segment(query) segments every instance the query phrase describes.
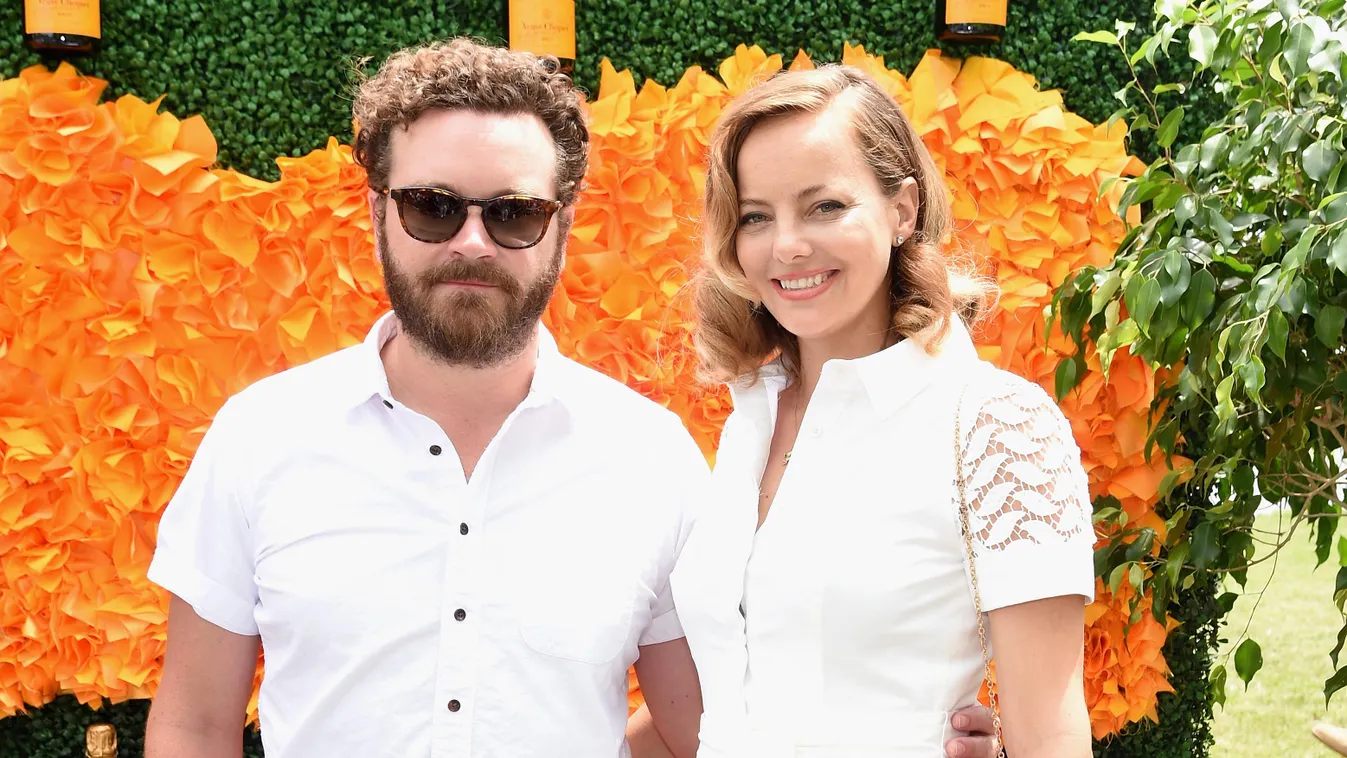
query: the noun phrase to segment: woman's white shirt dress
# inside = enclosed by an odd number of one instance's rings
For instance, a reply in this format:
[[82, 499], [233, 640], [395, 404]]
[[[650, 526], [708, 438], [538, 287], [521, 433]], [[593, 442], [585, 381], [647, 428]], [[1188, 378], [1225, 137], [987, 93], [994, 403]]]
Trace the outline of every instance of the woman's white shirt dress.
[[704, 692], [699, 758], [936, 758], [944, 755], [951, 712], [974, 703], [984, 672], [958, 510], [954, 447], [956, 406], [965, 387], [960, 426], [974, 546], [984, 611], [1059, 595], [1094, 596], [1093, 532], [1087, 483], [1069, 426], [1054, 401], [1038, 386], [980, 360], [963, 324], [955, 319], [937, 355], [929, 355], [911, 338], [866, 358], [826, 363], [768, 516], [757, 529], [759, 487], [776, 419], [777, 396], [787, 381], [779, 366], [769, 366], [759, 382], [732, 387], [735, 410], [725, 424], [711, 487], [670, 582]]

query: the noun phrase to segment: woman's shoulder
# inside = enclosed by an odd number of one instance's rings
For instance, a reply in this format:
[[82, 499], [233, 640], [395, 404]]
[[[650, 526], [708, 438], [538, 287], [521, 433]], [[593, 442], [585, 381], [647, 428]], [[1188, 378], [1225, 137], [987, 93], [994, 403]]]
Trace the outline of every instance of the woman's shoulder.
[[1049, 391], [1040, 384], [1008, 370], [1000, 368], [985, 360], [979, 360], [970, 373], [965, 395], [977, 407], [1000, 404], [1016, 405], [1028, 409], [1058, 409], [1058, 404]]
[[1057, 401], [1043, 386], [1024, 377], [981, 360], [965, 388], [960, 404], [959, 421], [963, 436], [977, 435], [980, 430], [987, 434], [995, 435], [997, 429], [1016, 429], [1047, 437], [1063, 437], [1069, 440], [1072, 436], [1070, 424]]

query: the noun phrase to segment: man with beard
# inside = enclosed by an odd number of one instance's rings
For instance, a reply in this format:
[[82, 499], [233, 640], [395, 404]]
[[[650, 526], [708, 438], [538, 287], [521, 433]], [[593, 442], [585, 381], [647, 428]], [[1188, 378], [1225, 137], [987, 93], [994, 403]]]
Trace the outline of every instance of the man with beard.
[[[539, 321], [562, 270], [567, 235], [587, 161], [588, 134], [572, 83], [531, 56], [458, 40], [395, 53], [356, 93], [356, 159], [367, 169], [377, 249], [392, 307], [361, 344], [261, 381], [225, 402], [162, 518], [150, 578], [171, 593], [166, 667], [147, 726], [147, 758], [239, 758], [241, 717], [250, 694], [259, 645], [267, 658], [258, 711], [267, 758], [605, 758], [695, 754], [701, 705], [696, 673], [670, 597], [668, 577], [690, 526], [687, 508], [708, 476], [705, 460], [675, 415], [614, 381], [562, 357]], [[634, 663], [649, 705], [627, 734], [626, 670]]]

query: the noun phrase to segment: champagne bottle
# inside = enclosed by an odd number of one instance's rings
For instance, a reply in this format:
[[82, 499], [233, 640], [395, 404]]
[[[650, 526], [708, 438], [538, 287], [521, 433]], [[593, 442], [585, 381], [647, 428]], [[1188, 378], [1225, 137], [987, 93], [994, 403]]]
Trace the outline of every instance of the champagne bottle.
[[942, 41], [976, 43], [1000, 43], [1004, 34], [1006, 25], [1008, 0], [936, 0], [935, 21], [936, 37]]
[[32, 49], [44, 52], [65, 53], [92, 53], [97, 50], [101, 37], [101, 17], [100, 0], [24, 0], [24, 43]]
[[506, 24], [510, 49], [526, 51], [540, 56], [549, 55], [557, 58], [562, 73], [573, 77], [576, 54], [575, 19], [575, 0], [505, 0]]
[[85, 742], [85, 758], [117, 758], [117, 735], [115, 727], [106, 723], [99, 723], [89, 726], [86, 731]]

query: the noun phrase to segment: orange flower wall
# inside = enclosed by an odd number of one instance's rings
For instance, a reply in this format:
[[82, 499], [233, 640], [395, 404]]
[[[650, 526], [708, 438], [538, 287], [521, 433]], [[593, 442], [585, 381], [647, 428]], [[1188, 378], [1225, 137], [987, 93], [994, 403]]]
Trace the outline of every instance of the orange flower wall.
[[[160, 676], [167, 598], [145, 579], [159, 516], [224, 398], [260, 378], [355, 343], [386, 306], [365, 203], [364, 175], [337, 141], [300, 159], [278, 158], [282, 178], [274, 184], [215, 167], [217, 139], [199, 116], [181, 120], [133, 96], [101, 103], [103, 84], [64, 66], [54, 72], [34, 67], [0, 86], [0, 717], [43, 704], [64, 691], [92, 704], [151, 696]], [[589, 103], [594, 152], [561, 286], [546, 317], [563, 351], [677, 411], [710, 458], [730, 404], [726, 393], [693, 382], [686, 283], [698, 257], [695, 235], [707, 137], [724, 104], [783, 61], [743, 46], [714, 75], [694, 67], [671, 89], [604, 65], [599, 94]], [[872, 72], [909, 113], [948, 177], [957, 223], [955, 250], [984, 264], [1001, 283], [1000, 309], [978, 340], [984, 357], [1050, 388], [1066, 343], [1046, 336], [1041, 313], [1055, 287], [1079, 265], [1106, 263], [1124, 230], [1100, 184], [1139, 167], [1123, 150], [1121, 125], [1111, 134], [1064, 110], [1059, 93], [1038, 91], [1032, 78], [996, 60], [953, 61], [931, 51], [908, 78], [858, 48], [847, 48], [843, 60]], [[1164, 528], [1152, 510], [1163, 468], [1145, 463], [1141, 452], [1156, 378], [1138, 359], [1119, 356], [1107, 384], [1095, 365], [1064, 405], [1084, 454], [1094, 494], [1117, 496], [1135, 522]], [[1089, 610], [1087, 688], [1095, 732], [1100, 738], [1155, 713], [1156, 693], [1169, 690], [1161, 647], [1168, 629], [1149, 618], [1128, 628], [1127, 597], [1110, 598], [1101, 585], [1099, 599]], [[801, 54], [791, 67], [813, 65]]]

